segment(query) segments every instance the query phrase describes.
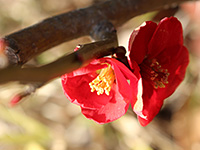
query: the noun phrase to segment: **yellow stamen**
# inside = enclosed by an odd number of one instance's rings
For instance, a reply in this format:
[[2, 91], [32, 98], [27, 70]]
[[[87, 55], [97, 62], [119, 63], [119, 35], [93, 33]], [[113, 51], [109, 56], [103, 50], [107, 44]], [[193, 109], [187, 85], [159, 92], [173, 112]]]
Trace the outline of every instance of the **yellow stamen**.
[[89, 85], [91, 89], [91, 92], [97, 91], [97, 95], [103, 94], [105, 92], [106, 95], [110, 95], [109, 94], [111, 90], [111, 88], [115, 80], [115, 76], [114, 71], [111, 66], [112, 65], [108, 65], [108, 67], [101, 70], [100, 74], [91, 82], [90, 81]]

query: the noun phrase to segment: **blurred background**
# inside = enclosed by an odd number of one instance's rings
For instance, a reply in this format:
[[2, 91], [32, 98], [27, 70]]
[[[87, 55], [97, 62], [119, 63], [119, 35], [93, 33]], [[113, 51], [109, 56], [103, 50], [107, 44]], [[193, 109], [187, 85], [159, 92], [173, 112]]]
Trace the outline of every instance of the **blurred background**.
[[[18, 105], [11, 108], [9, 105], [10, 100], [18, 93], [24, 91], [27, 87], [16, 82], [8, 83], [0, 86], [0, 150], [186, 150], [200, 150], [200, 81], [200, 21], [199, 17], [200, 11], [200, 2], [189, 2], [179, 6], [174, 5], [171, 9], [155, 12], [145, 14], [132, 19], [119, 28], [117, 30], [120, 45], [127, 47], [129, 37], [132, 31], [143, 22], [149, 20], [158, 21], [165, 16], [169, 16], [174, 15], [182, 22], [184, 33], [185, 44], [190, 53], [190, 62], [184, 82], [179, 87], [173, 95], [166, 100], [162, 110], [152, 122], [148, 126], [144, 127], [140, 125], [131, 109], [127, 113], [127, 114], [116, 121], [105, 125], [100, 125], [92, 121], [85, 118], [80, 112], [80, 107], [70, 103], [64, 95], [59, 78], [38, 89], [35, 93], [27, 97]], [[53, 0], [0, 0], [0, 33], [1, 37], [29, 26], [38, 22], [48, 17], [76, 9], [89, 6], [100, 1], [96, 0], [61, 0], [57, 1]], [[56, 59], [64, 54], [72, 52], [76, 45], [91, 42], [90, 37], [83, 37], [64, 43], [43, 53], [29, 62], [30, 64], [36, 62], [40, 64], [45, 64]]]

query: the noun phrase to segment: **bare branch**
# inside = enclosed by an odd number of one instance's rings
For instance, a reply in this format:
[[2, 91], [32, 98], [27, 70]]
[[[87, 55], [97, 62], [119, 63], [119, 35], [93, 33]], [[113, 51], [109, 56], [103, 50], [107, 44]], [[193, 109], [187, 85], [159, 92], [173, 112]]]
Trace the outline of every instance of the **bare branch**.
[[[10, 67], [0, 70], [0, 83], [4, 83], [10, 81], [19, 81], [44, 82], [59, 76], [63, 74], [68, 73], [83, 66], [84, 65], [90, 60], [94, 58], [104, 56], [112, 53], [113, 50], [110, 48], [115, 48], [113, 47], [117, 45], [114, 45], [112, 40], [106, 40], [104, 41], [96, 42], [89, 44], [84, 45], [77, 51], [61, 58], [49, 64], [39, 67], [30, 68]], [[105, 50], [103, 54], [102, 50]], [[110, 51], [107, 50], [111, 49], [110, 50]]]
[[161, 9], [172, 4], [176, 4], [181, 3], [188, 0], [122, 0], [109, 0], [102, 3], [97, 4], [86, 8], [73, 11], [56, 16], [47, 19], [39, 23], [19, 31], [6, 36], [3, 38], [7, 41], [8, 47], [6, 53], [9, 59], [9, 64], [23, 64], [32, 58], [46, 50], [62, 43], [84, 35], [89, 35], [93, 27], [93, 26], [97, 24], [103, 20], [108, 20], [112, 22], [115, 27], [119, 26], [123, 23], [127, 21], [131, 18], [138, 15], [155, 10]]
[[114, 26], [108, 21], [111, 21], [117, 27], [129, 19], [137, 15], [150, 11], [160, 9], [167, 5], [171, 5], [173, 3], [180, 3], [188, 0], [123, 0], [125, 1], [117, 0], [109, 0], [105, 2], [83, 9], [77, 10], [47, 19], [37, 24], [17, 32], [9, 35], [4, 38], [8, 46], [6, 50], [6, 53], [9, 59], [9, 64], [23, 64], [33, 57], [46, 50], [65, 41], [88, 34], [91, 35], [96, 42], [84, 45], [77, 51], [46, 65], [40, 67], [26, 68], [20, 68], [20, 66], [15, 66], [11, 65], [8, 67], [0, 70], [0, 83], [5, 83], [11, 81], [43, 82], [47, 82], [63, 74], [68, 73], [85, 65], [94, 58], [102, 57], [111, 54], [118, 45], [117, 38]]
[[82, 45], [79, 50], [74, 52], [55, 61], [46, 65], [39, 67], [25, 68], [21, 68], [18, 66], [11, 66], [0, 70], [0, 83], [5, 83], [9, 81], [17, 81], [38, 82], [46, 82], [52, 79], [62, 75], [66, 73], [68, 73], [85, 65], [91, 60], [95, 58], [101, 57], [112, 54], [114, 50], [118, 45], [116, 32], [113, 26], [110, 22], [106, 21], [103, 21], [93, 27], [91, 31], [91, 36], [96, 40], [101, 40], [96, 42], [88, 44]]

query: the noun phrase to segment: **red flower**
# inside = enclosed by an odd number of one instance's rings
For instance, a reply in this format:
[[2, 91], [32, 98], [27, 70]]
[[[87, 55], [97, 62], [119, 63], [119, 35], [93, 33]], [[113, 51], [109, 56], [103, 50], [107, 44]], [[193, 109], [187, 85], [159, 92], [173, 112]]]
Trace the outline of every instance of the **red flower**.
[[[138, 77], [139, 81], [138, 99], [136, 103], [132, 103], [133, 110], [137, 113], [140, 123], [144, 126], [148, 124], [157, 114], [161, 108], [163, 104], [164, 99], [170, 96], [181, 82], [184, 78], [186, 69], [189, 62], [189, 58], [187, 49], [183, 45], [183, 33], [181, 24], [174, 16], [169, 18], [164, 18], [158, 25], [154, 22], [148, 21], [139, 28], [134, 30], [130, 38], [129, 45], [129, 63], [136, 76]], [[140, 70], [137, 69], [139, 65]]]
[[[115, 59], [111, 58], [102, 58], [94, 60], [88, 65], [71, 73], [66, 74], [61, 77], [62, 81], [62, 85], [66, 96], [71, 102], [80, 106], [82, 110], [82, 112], [87, 118], [92, 119], [97, 122], [101, 124], [110, 122], [115, 120], [125, 114], [129, 106], [130, 102], [136, 100], [137, 87], [137, 79], [131, 71], [124, 65], [120, 62]], [[130, 85], [127, 80], [128, 79], [130, 80]]]

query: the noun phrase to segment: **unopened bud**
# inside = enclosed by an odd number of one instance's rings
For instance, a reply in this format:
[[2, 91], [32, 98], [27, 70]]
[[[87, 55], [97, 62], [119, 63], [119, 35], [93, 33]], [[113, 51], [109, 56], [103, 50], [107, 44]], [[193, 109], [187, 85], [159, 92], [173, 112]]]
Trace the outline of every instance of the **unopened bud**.
[[3, 68], [5, 68], [8, 64], [8, 59], [6, 55], [5, 54], [6, 44], [4, 40], [5, 39], [0, 39], [0, 69]]
[[14, 107], [15, 106], [22, 100], [23, 96], [19, 94], [15, 95], [11, 100], [10, 103], [9, 103], [11, 107]]

